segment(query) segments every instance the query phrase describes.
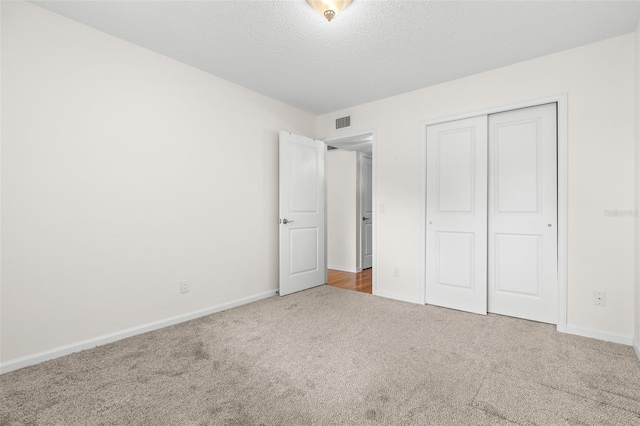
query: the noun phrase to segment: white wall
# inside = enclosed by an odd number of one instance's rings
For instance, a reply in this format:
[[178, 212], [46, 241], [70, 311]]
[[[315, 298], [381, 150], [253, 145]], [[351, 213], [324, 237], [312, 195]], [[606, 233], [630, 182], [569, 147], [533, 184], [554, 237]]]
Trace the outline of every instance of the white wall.
[[[251, 296], [272, 292], [277, 288], [278, 262], [277, 130], [284, 130], [314, 136], [316, 117], [180, 63], [24, 2], [2, 2], [2, 201], [2, 358], [3, 363], [91, 338]], [[178, 291], [181, 278], [191, 278], [191, 293], [182, 296]]]
[[[0, 192], [0, 367], [2, 363], [1, 353], [2, 354], [2, 310], [2, 264], [1, 260], [2, 258], [1, 251], [2, 243], [1, 245], [2, 235], [1, 229], [2, 227], [2, 219], [1, 215], [2, 209], [2, 204], [1, 189]], [[0, 27], [0, 188], [2, 188], [1, 176], [2, 152], [2, 115], [2, 100], [1, 102], [2, 96], [2, 44], [2, 32]], [[2, 22], [2, 18], [3, 14], [1, 4], [0, 6], [0, 23]]]
[[[352, 133], [373, 128], [377, 129], [378, 292], [407, 300], [421, 302], [420, 274], [421, 218], [423, 148], [422, 121], [516, 103], [563, 93], [568, 93], [568, 201], [569, 205], [568, 254], [568, 323], [574, 332], [599, 333], [630, 343], [634, 325], [634, 221], [632, 217], [605, 217], [604, 210], [634, 209], [634, 196], [635, 44], [634, 33], [524, 62], [326, 115], [319, 117], [318, 132], [320, 137], [338, 137], [341, 133], [333, 128], [333, 119], [351, 113]], [[594, 307], [593, 292], [597, 290], [607, 292], [607, 307]], [[393, 277], [393, 266], [399, 267], [399, 277]]]
[[640, 215], [637, 214], [640, 212], [640, 21], [635, 32], [636, 38], [635, 53], [636, 65], [635, 71], [636, 85], [635, 89], [636, 97], [636, 109], [635, 114], [636, 125], [635, 164], [635, 210], [636, 212], [635, 223], [635, 302], [634, 341], [633, 345], [639, 358], [640, 358]]
[[357, 229], [357, 152], [339, 150], [327, 151], [325, 162], [325, 171], [327, 198], [327, 262], [328, 268], [351, 272], [357, 272], [357, 245], [358, 236]]

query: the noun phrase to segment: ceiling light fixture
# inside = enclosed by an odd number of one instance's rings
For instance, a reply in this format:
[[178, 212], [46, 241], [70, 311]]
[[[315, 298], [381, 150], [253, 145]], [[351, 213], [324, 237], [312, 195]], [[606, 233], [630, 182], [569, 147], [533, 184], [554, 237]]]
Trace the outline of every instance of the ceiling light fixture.
[[307, 0], [308, 3], [323, 16], [330, 22], [337, 15], [350, 4], [352, 0]]

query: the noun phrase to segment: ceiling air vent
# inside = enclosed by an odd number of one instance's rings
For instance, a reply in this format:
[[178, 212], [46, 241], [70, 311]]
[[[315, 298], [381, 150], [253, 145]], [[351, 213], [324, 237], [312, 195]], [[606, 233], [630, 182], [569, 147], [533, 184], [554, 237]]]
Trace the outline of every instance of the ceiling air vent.
[[350, 121], [351, 117], [350, 116], [347, 116], [343, 117], [336, 119], [336, 129], [342, 129], [340, 128], [350, 127]]

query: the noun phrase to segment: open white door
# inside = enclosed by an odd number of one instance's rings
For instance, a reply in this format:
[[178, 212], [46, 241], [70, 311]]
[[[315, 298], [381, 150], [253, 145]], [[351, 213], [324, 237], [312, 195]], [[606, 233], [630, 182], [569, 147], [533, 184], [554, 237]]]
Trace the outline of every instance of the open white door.
[[326, 268], [325, 251], [324, 161], [325, 157], [325, 144], [321, 141], [281, 131], [279, 135], [279, 212], [280, 216], [279, 247], [280, 269], [279, 292], [281, 296], [324, 284]]
[[360, 195], [362, 219], [361, 224], [361, 269], [372, 268], [373, 232], [372, 190], [372, 159], [363, 155], [360, 159], [360, 168], [361, 172], [360, 183]]
[[481, 314], [487, 314], [487, 115], [430, 126], [427, 129], [427, 211], [426, 286], [426, 303]]

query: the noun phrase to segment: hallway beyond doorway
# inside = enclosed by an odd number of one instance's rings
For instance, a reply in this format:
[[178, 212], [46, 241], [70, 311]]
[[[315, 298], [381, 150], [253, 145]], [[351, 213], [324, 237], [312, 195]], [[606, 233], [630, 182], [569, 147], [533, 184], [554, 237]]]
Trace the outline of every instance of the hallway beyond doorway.
[[354, 273], [328, 269], [327, 280], [327, 285], [328, 285], [344, 289], [353, 290], [365, 293], [372, 294], [372, 268], [368, 268], [358, 273]]

